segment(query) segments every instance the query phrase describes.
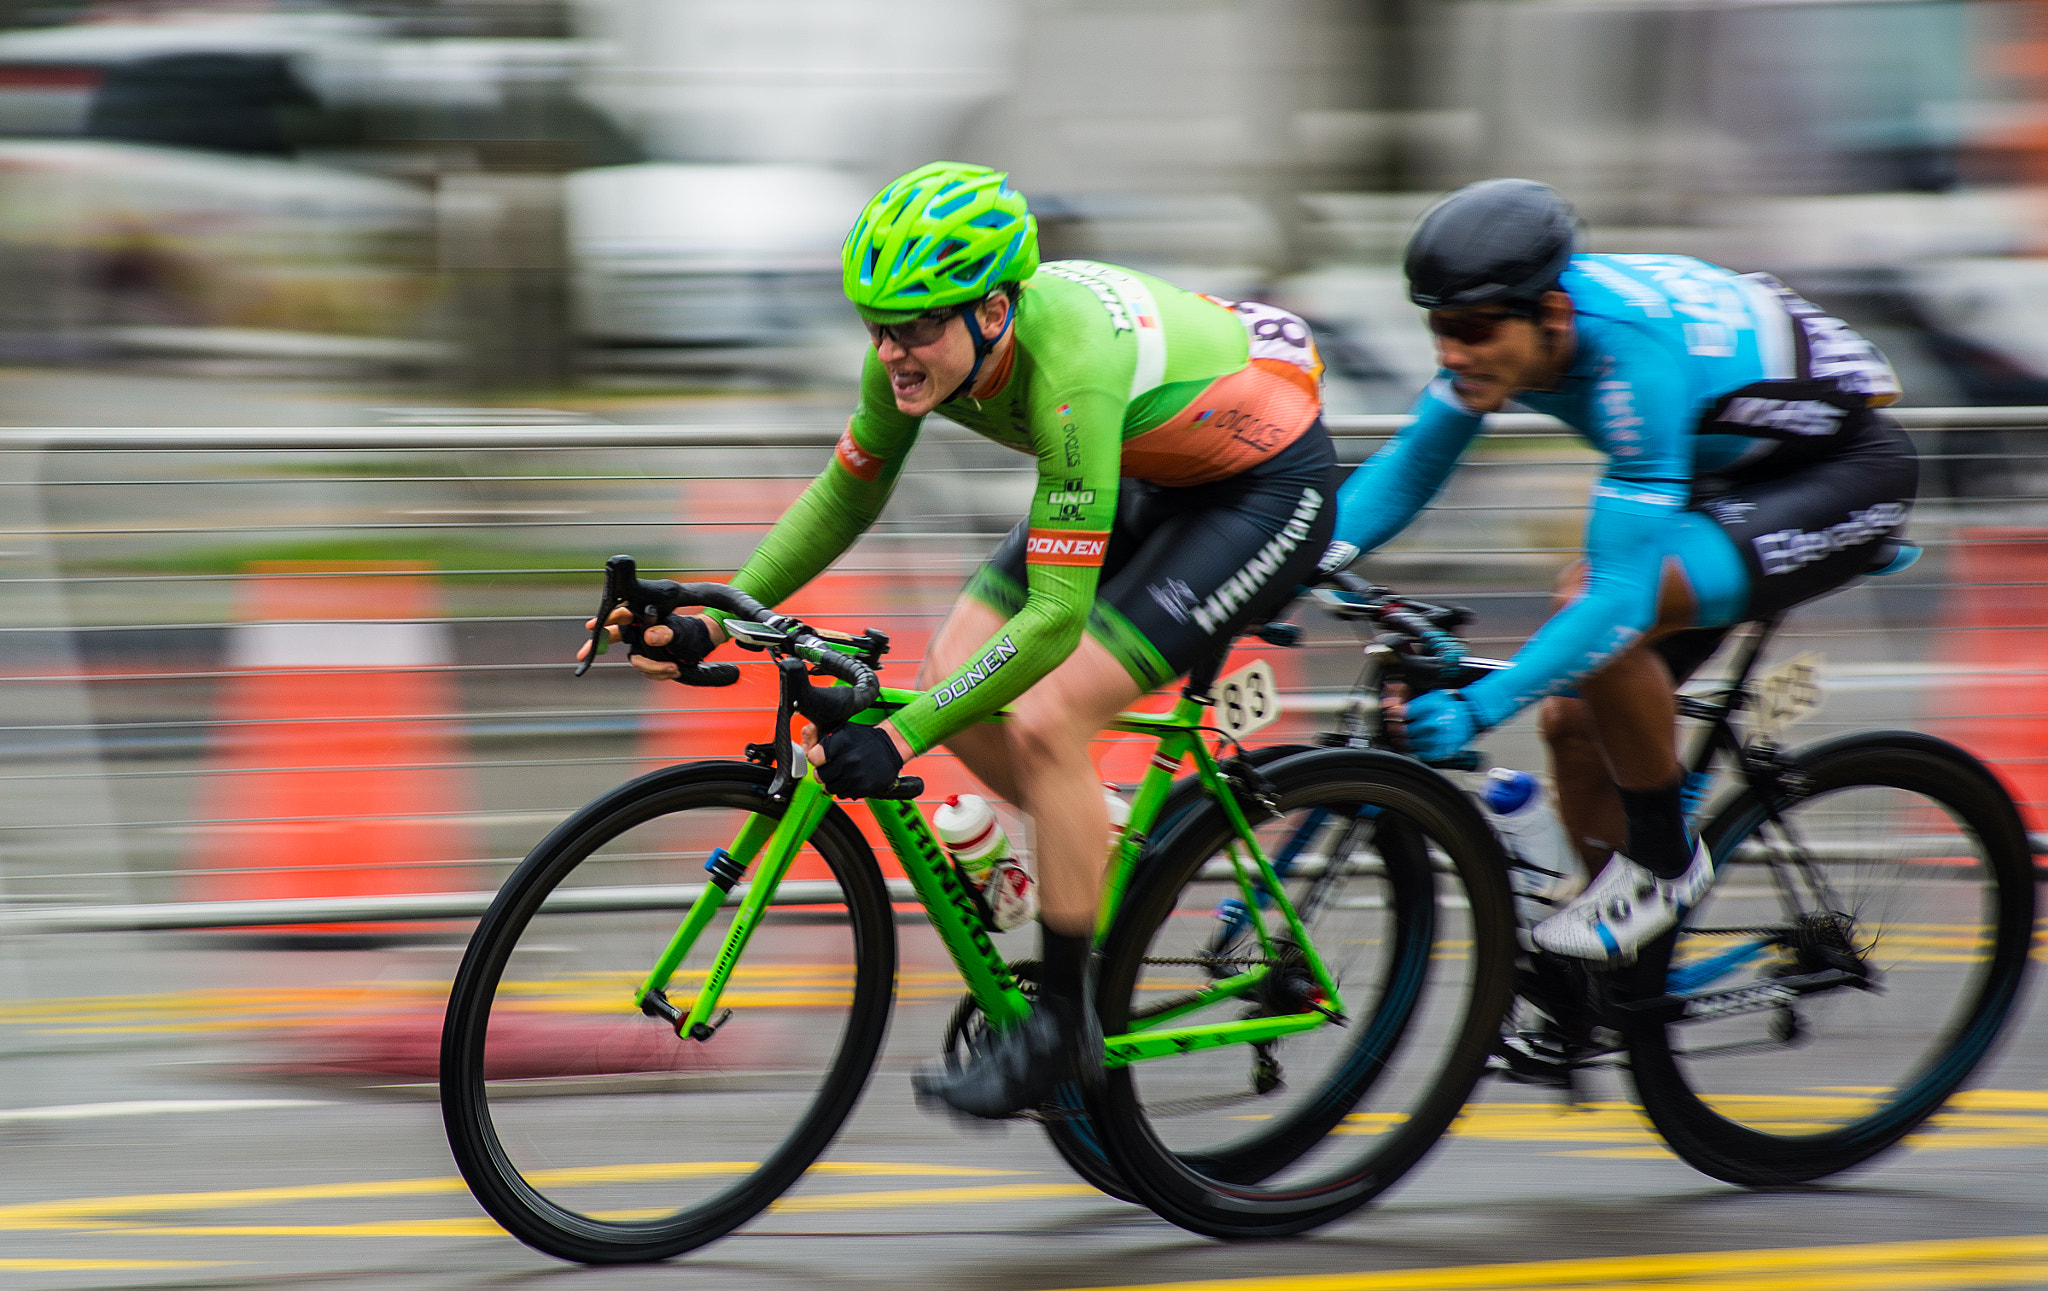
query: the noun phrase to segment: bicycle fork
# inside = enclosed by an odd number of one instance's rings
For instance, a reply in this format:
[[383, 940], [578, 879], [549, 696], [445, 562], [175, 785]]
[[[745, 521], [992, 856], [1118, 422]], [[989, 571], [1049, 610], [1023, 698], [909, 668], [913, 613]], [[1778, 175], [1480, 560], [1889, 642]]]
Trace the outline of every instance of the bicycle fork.
[[[832, 801], [811, 776], [798, 781], [781, 821], [759, 814], [751, 815], [729, 849], [715, 849], [705, 867], [712, 879], [695, 901], [652, 971], [635, 992], [635, 1002], [646, 1015], [664, 1020], [681, 1038], [708, 1041], [730, 1015], [729, 1009], [714, 1022], [711, 1018], [733, 969], [803, 843], [829, 809]], [[766, 853], [744, 897], [701, 991], [687, 1012], [674, 1006], [665, 992], [676, 971], [756, 857]]]

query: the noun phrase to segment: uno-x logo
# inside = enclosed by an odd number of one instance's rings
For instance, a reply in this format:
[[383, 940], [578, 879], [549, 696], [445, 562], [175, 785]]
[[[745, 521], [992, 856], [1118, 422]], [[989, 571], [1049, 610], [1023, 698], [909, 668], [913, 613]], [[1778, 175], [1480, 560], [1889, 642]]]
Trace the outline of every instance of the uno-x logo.
[[1058, 531], [1033, 528], [1028, 532], [1025, 556], [1028, 563], [1045, 565], [1090, 566], [1100, 565], [1105, 557], [1108, 531]]
[[1887, 502], [1850, 513], [1847, 520], [1815, 532], [1789, 529], [1758, 535], [1752, 541], [1766, 576], [1788, 573], [1837, 552], [1862, 545], [1898, 526], [1905, 519], [1906, 507], [1899, 502]]
[[1717, 420], [1727, 424], [1751, 426], [1797, 436], [1824, 436], [1836, 433], [1845, 414], [1843, 409], [1821, 400], [1788, 400], [1754, 397], [1739, 397], [1731, 400]]

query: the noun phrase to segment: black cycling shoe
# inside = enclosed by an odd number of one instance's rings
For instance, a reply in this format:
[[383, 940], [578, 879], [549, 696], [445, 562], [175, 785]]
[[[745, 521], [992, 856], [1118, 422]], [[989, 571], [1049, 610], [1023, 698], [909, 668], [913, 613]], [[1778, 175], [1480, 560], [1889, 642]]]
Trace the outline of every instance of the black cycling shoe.
[[1101, 1082], [1104, 1044], [1099, 1022], [1092, 1009], [1049, 999], [1039, 1003], [1021, 1024], [1005, 1032], [991, 1034], [973, 1048], [963, 1067], [926, 1068], [912, 1076], [913, 1090], [921, 1106], [942, 1106], [975, 1118], [994, 1120], [1011, 1118], [1047, 1103], [1061, 1082], [1075, 1081], [1091, 1087]]

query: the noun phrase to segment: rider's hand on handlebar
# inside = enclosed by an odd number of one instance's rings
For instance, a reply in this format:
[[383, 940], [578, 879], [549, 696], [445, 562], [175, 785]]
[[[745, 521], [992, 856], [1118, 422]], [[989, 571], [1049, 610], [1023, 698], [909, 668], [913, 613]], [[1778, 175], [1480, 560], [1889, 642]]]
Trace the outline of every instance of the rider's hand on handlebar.
[[[711, 650], [726, 640], [727, 635], [717, 621], [706, 615], [684, 616], [670, 615], [664, 623], [652, 625], [638, 633], [640, 640], [636, 643], [624, 637], [624, 629], [633, 623], [633, 612], [622, 604], [608, 616], [607, 629], [612, 642], [626, 641], [629, 652], [628, 662], [646, 677], [659, 680], [673, 680], [679, 676], [679, 664], [693, 664], [701, 661]], [[587, 659], [592, 646], [587, 641], [578, 651], [578, 660]], [[682, 649], [670, 650], [679, 633], [688, 640]], [[594, 630], [597, 625], [594, 618], [585, 622], [585, 630]]]
[[816, 770], [822, 784], [837, 797], [850, 799], [882, 797], [890, 793], [911, 753], [908, 744], [889, 726], [848, 725], [836, 729], [819, 742], [815, 725], [806, 725], [802, 734], [803, 755]]
[[1463, 752], [1483, 730], [1470, 702], [1457, 690], [1437, 690], [1427, 692], [1406, 702], [1400, 715], [1410, 751], [1424, 762], [1444, 762]]

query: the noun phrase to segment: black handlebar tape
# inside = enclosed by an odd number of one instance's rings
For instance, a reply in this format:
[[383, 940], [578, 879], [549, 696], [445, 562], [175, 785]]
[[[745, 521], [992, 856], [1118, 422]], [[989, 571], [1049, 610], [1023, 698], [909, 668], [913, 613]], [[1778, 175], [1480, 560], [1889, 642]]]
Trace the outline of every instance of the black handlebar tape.
[[707, 663], [680, 667], [678, 675], [674, 680], [682, 684], [701, 687], [722, 687], [734, 685], [741, 678], [738, 666], [731, 663]]
[[926, 785], [920, 776], [903, 776], [898, 778], [887, 792], [877, 796], [883, 799], [896, 800], [914, 800], [923, 794]]

